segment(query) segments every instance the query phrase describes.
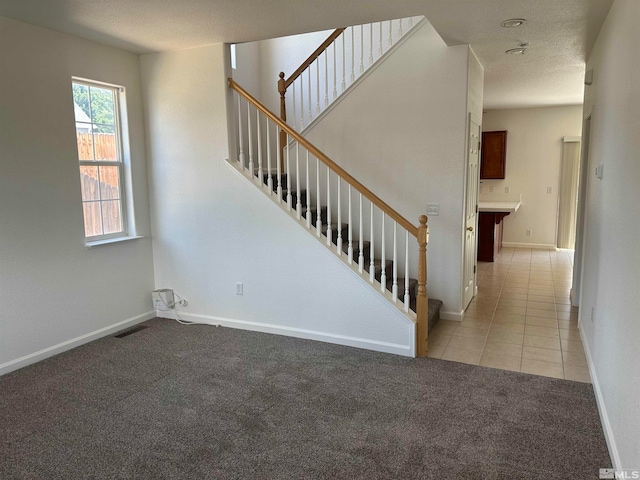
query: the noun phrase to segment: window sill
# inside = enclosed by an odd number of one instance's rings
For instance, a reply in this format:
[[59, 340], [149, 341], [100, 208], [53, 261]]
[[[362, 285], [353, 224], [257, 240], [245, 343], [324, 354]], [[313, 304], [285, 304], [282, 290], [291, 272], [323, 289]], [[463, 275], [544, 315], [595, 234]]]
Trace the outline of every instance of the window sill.
[[144, 238], [143, 236], [128, 236], [126, 237], [119, 237], [87, 242], [85, 246], [87, 249], [99, 246], [129, 241]]

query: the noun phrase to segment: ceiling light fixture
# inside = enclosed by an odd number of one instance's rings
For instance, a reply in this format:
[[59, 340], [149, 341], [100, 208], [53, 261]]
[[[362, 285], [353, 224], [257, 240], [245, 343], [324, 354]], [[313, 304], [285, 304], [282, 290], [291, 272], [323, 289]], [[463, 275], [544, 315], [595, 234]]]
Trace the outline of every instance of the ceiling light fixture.
[[512, 28], [520, 26], [527, 22], [525, 21], [527, 20], [520, 18], [512, 18], [514, 19], [509, 19], [504, 21], [500, 23], [500, 26], [506, 28]]
[[515, 55], [521, 55], [525, 54], [526, 50], [526, 48], [513, 48], [515, 49], [510, 49], [505, 51], [506, 54]]

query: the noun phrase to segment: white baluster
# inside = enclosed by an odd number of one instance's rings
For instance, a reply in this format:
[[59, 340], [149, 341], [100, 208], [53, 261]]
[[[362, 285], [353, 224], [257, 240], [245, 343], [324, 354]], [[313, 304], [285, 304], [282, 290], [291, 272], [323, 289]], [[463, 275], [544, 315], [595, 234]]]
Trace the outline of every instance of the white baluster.
[[375, 279], [375, 274], [374, 251], [374, 206], [372, 202], [370, 205], [370, 255], [369, 278], [371, 283], [373, 283]]
[[316, 189], [317, 203], [316, 205], [317, 209], [316, 222], [316, 233], [317, 237], [320, 237], [322, 232], [321, 205], [321, 199], [320, 176], [320, 168], [319, 170], [320, 160], [316, 158]]
[[255, 175], [254, 170], [253, 146], [252, 132], [251, 111], [249, 102], [247, 102], [247, 113], [248, 129], [249, 151], [249, 172], [252, 177]]
[[410, 305], [409, 282], [409, 233], [410, 232], [406, 231], [405, 246], [405, 280], [404, 303], [404, 311], [409, 313]]
[[373, 41], [374, 43], [373, 30], [374, 26], [372, 22], [369, 29], [370, 35], [369, 56], [369, 65], [370, 67], [373, 63], [373, 52], [374, 46]]
[[262, 146], [261, 132], [260, 119], [260, 111], [256, 108], [256, 119], [257, 131], [258, 153], [258, 174], [257, 179], [259, 183], [263, 182], [263, 169]]
[[276, 170], [277, 168], [277, 190], [278, 202], [281, 203], [282, 201], [282, 190], [281, 179], [282, 173], [281, 169], [282, 157], [282, 151], [281, 146], [280, 133], [276, 127], [276, 143], [277, 149], [276, 153], [277, 163]]
[[341, 35], [342, 41], [342, 77], [341, 92], [344, 92], [346, 88], [346, 82], [345, 78], [346, 73], [345, 66], [345, 48], [346, 36], [343, 31], [343, 34]]
[[381, 287], [381, 291], [384, 293], [386, 289], [386, 267], [385, 260], [386, 262], [385, 251], [386, 242], [385, 235], [385, 212], [381, 211], [382, 215], [381, 228], [382, 233], [381, 242], [381, 281], [380, 279]]
[[347, 183], [348, 187], [348, 249], [347, 253], [348, 259], [348, 263], [351, 264], [353, 263], [353, 234], [352, 229], [353, 231], [352, 222], [353, 222], [352, 217], [352, 198], [351, 185]]
[[316, 70], [316, 115], [317, 117], [320, 113], [320, 72], [319, 74], [320, 66], [320, 57], [319, 57], [315, 60]]
[[409, 28], [410, 30], [413, 26], [413, 17], [409, 17]]
[[362, 273], [364, 268], [364, 243], [363, 220], [363, 196], [360, 192], [359, 197], [359, 255], [358, 260], [359, 272]]
[[267, 141], [266, 139], [267, 147], [267, 169], [268, 173], [267, 182], [267, 186], [270, 196], [273, 192], [272, 166], [271, 157], [270, 135], [270, 131], [269, 127], [270, 123], [269, 119], [267, 117], [266, 126], [266, 133]]
[[388, 42], [387, 49], [388, 49], [391, 47], [393, 42], [392, 37], [392, 20], [389, 20], [389, 24], [388, 35], [387, 44]]
[[393, 269], [392, 292], [392, 298], [394, 302], [397, 302], [398, 294], [398, 285], [397, 262], [397, 223], [398, 222], [394, 221], [393, 238]]
[[288, 134], [285, 136], [286, 142], [285, 146], [286, 150], [286, 167], [287, 189], [287, 194], [286, 199], [289, 212], [292, 208], [291, 179], [290, 156], [290, 148]]
[[301, 193], [300, 171], [299, 158], [299, 144], [300, 143], [296, 142], [296, 181], [297, 197], [296, 210], [297, 218], [300, 219], [302, 214]]
[[292, 103], [293, 103], [292, 107], [293, 113], [293, 122], [292, 124], [294, 129], [297, 129], [297, 117], [296, 100], [295, 85], [295, 81], [291, 84], [292, 90], [292, 95], [291, 95], [293, 100]]
[[304, 122], [304, 83], [302, 75], [301, 74], [299, 78], [300, 82], [300, 130], [301, 132], [304, 128], [305, 123]]
[[360, 25], [360, 47], [361, 45], [360, 54], [360, 74], [362, 74], [364, 70], [364, 65], [363, 61], [364, 55], [364, 35], [363, 31], [364, 29], [364, 25]]
[[328, 85], [328, 81], [329, 77], [328, 72], [328, 49], [325, 49], [324, 55], [325, 63], [325, 108], [328, 106], [329, 102], [328, 91], [329, 93]]
[[331, 212], [330, 176], [331, 171], [329, 167], [327, 167], [327, 194], [326, 198], [327, 202], [327, 227], [326, 231], [327, 237], [327, 245], [330, 246], [332, 241]]
[[333, 48], [333, 99], [334, 101], [337, 97], [337, 75], [336, 46], [336, 41], [334, 40], [333, 44], [332, 42]]
[[311, 74], [311, 68], [308, 68], [308, 108], [308, 124], [310, 124], [313, 119], [312, 106], [312, 95]]
[[239, 139], [239, 162], [243, 171], [245, 167], [244, 162], [245, 164], [245, 156], [243, 148], [243, 142], [244, 144], [243, 135], [242, 115], [241, 112], [241, 98], [238, 94], [238, 117]]
[[342, 244], [341, 209], [341, 179], [339, 175], [336, 175], [337, 179], [337, 235], [336, 250], [339, 256], [342, 252]]
[[354, 28], [356, 27], [350, 27], [351, 33], [351, 70], [350, 83], [353, 83], [355, 78], [355, 61], [354, 57], [355, 53], [354, 34]]
[[307, 149], [306, 154], [306, 211], [306, 224], [308, 229], [312, 228], [311, 227], [311, 223], [310, 204], [311, 202], [310, 197], [310, 190], [309, 165], [309, 152]]
[[383, 29], [382, 22], [383, 21], [379, 22], [379, 42], [378, 57], [379, 59], [382, 55], [383, 49], [383, 40], [382, 42], [383, 34]]
[[400, 19], [399, 20], [398, 37], [398, 41], [403, 35], [402, 18]]

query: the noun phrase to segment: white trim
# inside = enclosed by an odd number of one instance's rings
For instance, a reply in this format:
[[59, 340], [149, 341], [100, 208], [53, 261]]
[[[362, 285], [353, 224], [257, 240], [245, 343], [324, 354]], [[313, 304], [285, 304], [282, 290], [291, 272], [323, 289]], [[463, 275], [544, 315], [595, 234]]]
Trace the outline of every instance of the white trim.
[[440, 319], [443, 320], [458, 321], [462, 321], [464, 316], [464, 311], [440, 311]]
[[503, 242], [502, 245], [503, 247], [516, 248], [527, 248], [534, 249], [551, 250], [555, 251], [557, 249], [556, 245], [550, 244], [540, 244], [530, 243], [508, 242]]
[[[410, 357], [415, 357], [415, 341], [410, 345], [405, 345], [378, 341], [370, 339], [355, 337], [273, 324], [207, 315], [181, 312], [180, 316], [184, 320], [216, 326], [221, 326], [238, 329], [294, 337], [359, 348]], [[175, 319], [167, 315], [168, 312], [156, 311], [157, 317]]]
[[581, 136], [564, 136], [563, 138], [563, 142], [565, 143], [569, 143], [580, 142], [581, 140]]
[[85, 246], [87, 249], [99, 246], [104, 245], [123, 242], [144, 238], [143, 236], [127, 236], [123, 237], [118, 237], [99, 240], [95, 241], [87, 242]]
[[598, 409], [604, 433], [605, 438], [614, 469], [619, 470], [623, 469], [610, 420], [606, 410], [605, 403], [599, 383], [590, 351], [588, 342], [583, 329], [579, 327], [580, 336], [587, 360], [590, 375]]
[[0, 364], [0, 376], [50, 357], [108, 335], [124, 329], [136, 324], [141, 323], [155, 317], [156, 311], [149, 311], [144, 313], [86, 334], [74, 338], [52, 346], [7, 362]]

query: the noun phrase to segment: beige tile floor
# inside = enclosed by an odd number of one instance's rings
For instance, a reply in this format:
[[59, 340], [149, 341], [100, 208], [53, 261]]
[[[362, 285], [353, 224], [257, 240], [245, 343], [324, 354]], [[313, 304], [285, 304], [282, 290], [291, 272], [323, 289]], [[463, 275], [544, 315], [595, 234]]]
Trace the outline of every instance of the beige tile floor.
[[541, 250], [503, 248], [494, 263], [478, 262], [478, 294], [469, 305], [462, 322], [440, 321], [429, 335], [429, 357], [582, 382], [591, 382], [586, 359], [577, 327], [578, 313], [577, 308], [570, 305], [569, 295], [572, 279], [572, 252], [560, 252]]

